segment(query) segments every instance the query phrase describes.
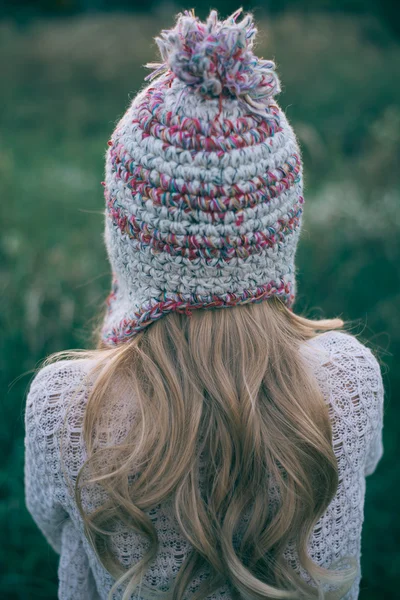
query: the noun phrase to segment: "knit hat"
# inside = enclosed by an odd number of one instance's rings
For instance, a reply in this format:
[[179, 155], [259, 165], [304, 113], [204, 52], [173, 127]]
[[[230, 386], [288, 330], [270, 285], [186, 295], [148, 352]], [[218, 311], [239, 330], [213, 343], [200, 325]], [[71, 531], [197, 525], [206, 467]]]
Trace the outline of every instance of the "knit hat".
[[281, 89], [274, 62], [256, 57], [252, 50], [256, 31], [251, 14], [238, 21], [240, 9], [223, 22], [213, 10], [204, 24], [191, 11], [178, 15], [175, 27], [156, 38], [163, 63], [146, 65], [154, 70], [147, 78], [151, 83], [135, 97], [112, 135], [106, 157], [105, 197], [106, 201], [105, 239], [113, 274], [113, 288], [107, 300], [108, 310], [103, 324], [102, 337], [109, 346], [127, 340], [164, 315], [174, 311], [190, 314], [193, 309], [225, 308], [265, 300], [275, 294], [291, 308], [295, 295], [295, 273], [294, 260], [303, 210], [301, 157], [295, 134], [274, 98]]

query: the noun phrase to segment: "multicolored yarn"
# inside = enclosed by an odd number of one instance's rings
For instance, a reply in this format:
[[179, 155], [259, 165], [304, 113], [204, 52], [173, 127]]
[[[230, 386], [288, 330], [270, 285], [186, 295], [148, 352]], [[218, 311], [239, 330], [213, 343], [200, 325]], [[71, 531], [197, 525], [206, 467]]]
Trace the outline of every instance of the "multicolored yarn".
[[156, 39], [164, 61], [148, 78], [153, 82], [136, 96], [112, 135], [107, 153], [105, 182], [106, 216], [105, 238], [114, 278], [102, 333], [104, 341], [112, 345], [127, 340], [164, 315], [174, 311], [190, 315], [194, 309], [223, 308], [262, 301], [276, 294], [290, 307], [295, 298], [295, 273], [294, 260], [301, 224], [304, 200], [300, 150], [294, 132], [273, 97], [281, 89], [273, 62], [256, 58], [251, 50], [256, 31], [250, 14], [238, 23], [239, 11], [220, 23], [214, 10], [204, 25], [188, 11], [179, 16], [175, 28]]
[[264, 111], [264, 104], [280, 91], [280, 83], [275, 71], [275, 64], [270, 60], [259, 59], [252, 51], [257, 30], [249, 13], [240, 22], [236, 21], [243, 9], [238, 9], [227, 20], [220, 22], [216, 11], [212, 10], [205, 24], [195, 17], [193, 11], [185, 11], [178, 19], [174, 29], [162, 31], [161, 36], [156, 39], [164, 63], [150, 63], [146, 66], [156, 69], [145, 79], [150, 80], [163, 73], [168, 72], [170, 77], [176, 76], [187, 85], [204, 96], [218, 97], [222, 94], [229, 94], [247, 103], [251, 111]]

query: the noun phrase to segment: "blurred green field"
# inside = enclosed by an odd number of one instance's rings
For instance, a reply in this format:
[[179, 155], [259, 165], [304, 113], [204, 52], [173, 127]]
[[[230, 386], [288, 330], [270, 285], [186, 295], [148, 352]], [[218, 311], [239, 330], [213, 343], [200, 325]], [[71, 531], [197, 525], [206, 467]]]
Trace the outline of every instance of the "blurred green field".
[[[1, 74], [0, 149], [1, 236], [0, 241], [0, 357], [2, 388], [0, 435], [0, 597], [9, 600], [55, 599], [57, 595], [57, 557], [47, 545], [25, 509], [23, 489], [23, 416], [25, 396], [34, 368], [49, 352], [88, 345], [90, 329], [110, 287], [110, 275], [102, 240], [103, 214], [103, 159], [107, 141], [115, 123], [141, 85], [147, 70], [140, 67], [157, 56], [151, 39], [161, 28], [172, 25], [172, 14], [162, 19], [122, 14], [34, 21], [22, 27], [6, 21], [0, 22], [0, 70]], [[314, 316], [337, 316], [360, 321], [356, 330], [381, 354], [386, 389], [384, 442], [385, 454], [375, 474], [368, 479], [363, 536], [361, 600], [384, 600], [398, 597], [400, 523], [398, 517], [399, 496], [398, 440], [400, 373], [395, 357], [400, 355], [400, 169], [400, 125], [399, 44], [374, 18], [289, 13], [267, 22], [261, 20], [258, 53], [266, 58], [275, 58], [284, 89], [279, 101], [295, 128], [304, 153], [306, 194], [305, 220], [298, 258], [298, 296], [296, 310]]]

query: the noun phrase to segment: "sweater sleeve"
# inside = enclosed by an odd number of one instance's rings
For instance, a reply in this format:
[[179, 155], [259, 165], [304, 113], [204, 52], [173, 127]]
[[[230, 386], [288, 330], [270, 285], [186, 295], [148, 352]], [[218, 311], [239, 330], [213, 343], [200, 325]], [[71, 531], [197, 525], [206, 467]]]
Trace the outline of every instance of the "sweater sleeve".
[[364, 474], [367, 476], [373, 473], [383, 455], [384, 450], [383, 445], [383, 424], [384, 402], [384, 390], [381, 370], [378, 361], [369, 349], [366, 349], [365, 358], [365, 376], [367, 379], [370, 400], [369, 405], [370, 431], [369, 442], [365, 461]]
[[357, 337], [341, 331], [333, 331], [317, 336], [314, 341], [326, 351], [326, 356], [322, 357], [322, 369], [317, 369], [316, 373], [335, 416], [336, 438], [336, 450], [339, 460], [347, 453], [349, 460], [354, 460], [359, 464], [365, 476], [372, 474], [376, 468], [384, 452], [383, 440], [384, 390], [380, 364], [370, 349], [361, 342]]
[[26, 403], [25, 416], [25, 462], [24, 466], [25, 496], [26, 505], [35, 522], [50, 545], [59, 555], [61, 550], [61, 540], [63, 524], [68, 520], [68, 515], [57, 498], [57, 477], [55, 473], [57, 451], [55, 429], [59, 426], [57, 406], [61, 399], [50, 382], [56, 365], [49, 365], [41, 370], [35, 377], [31, 384]]
[[59, 585], [59, 597], [74, 600], [101, 600], [99, 596], [87, 555], [83, 546], [83, 543], [71, 519], [63, 527], [62, 534], [62, 551], [60, 559], [58, 571]]
[[60, 452], [60, 441], [63, 428], [69, 416], [69, 407], [75, 391], [82, 382], [84, 372], [76, 361], [61, 361], [51, 364], [40, 370], [32, 382], [27, 397], [25, 413], [25, 497], [27, 507], [35, 522], [51, 546], [60, 556], [58, 569], [59, 587], [59, 596], [68, 600], [100, 600], [82, 538], [76, 527], [75, 519], [71, 518], [66, 500], [66, 493], [65, 469], [61, 463]]

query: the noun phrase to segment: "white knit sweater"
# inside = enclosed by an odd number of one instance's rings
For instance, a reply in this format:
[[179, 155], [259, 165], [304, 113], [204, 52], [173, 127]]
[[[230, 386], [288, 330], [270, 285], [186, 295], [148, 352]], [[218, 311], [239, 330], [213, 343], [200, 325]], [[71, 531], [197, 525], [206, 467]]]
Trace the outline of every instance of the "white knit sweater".
[[[73, 393], [92, 364], [89, 360], [68, 360], [52, 364], [40, 370], [32, 382], [26, 404], [25, 473], [26, 504], [36, 523], [55, 551], [60, 554], [59, 569], [59, 600], [105, 600], [114, 581], [98, 561], [84, 534], [82, 522], [70, 487], [60, 464], [59, 444], [68, 407], [73, 409], [68, 413], [63, 438], [66, 475], [74, 484], [78, 472], [85, 459], [85, 450], [81, 436], [81, 421], [87, 397], [87, 387], [73, 400]], [[336, 495], [317, 524], [309, 543], [309, 555], [321, 566], [328, 567], [337, 558], [350, 555], [356, 557], [360, 567], [362, 525], [364, 516], [365, 477], [374, 471], [383, 453], [382, 437], [384, 392], [379, 364], [371, 352], [353, 336], [340, 332], [329, 332], [318, 336], [303, 346], [305, 358], [312, 367], [330, 411], [333, 430], [334, 450], [338, 462], [340, 483]], [[145, 582], [165, 591], [180, 568], [183, 559], [191, 549], [190, 543], [182, 536], [170, 505], [164, 504], [148, 512], [155, 525], [160, 543], [159, 553], [146, 574]], [[134, 533], [121, 530], [114, 538], [114, 551], [123, 564], [128, 566], [139, 560], [148, 544], [147, 540]], [[361, 571], [345, 600], [358, 599]], [[210, 598], [229, 598], [228, 587], [224, 586]], [[294, 566], [298, 565], [294, 550], [288, 547], [285, 554]], [[93, 505], [100, 501], [99, 497], [91, 497], [87, 500]], [[191, 590], [195, 590], [201, 579], [200, 575], [193, 583]], [[114, 596], [115, 600], [123, 595], [119, 593]], [[307, 580], [307, 574], [300, 572]]]

